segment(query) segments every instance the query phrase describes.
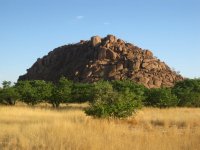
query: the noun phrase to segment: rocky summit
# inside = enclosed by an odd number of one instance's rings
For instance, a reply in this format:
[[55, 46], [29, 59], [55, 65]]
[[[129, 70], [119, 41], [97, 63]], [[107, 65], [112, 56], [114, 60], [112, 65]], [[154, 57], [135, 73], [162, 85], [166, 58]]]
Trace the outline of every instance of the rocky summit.
[[172, 70], [163, 62], [156, 58], [150, 50], [145, 50], [138, 47], [130, 43], [125, 42], [121, 39], [119, 39], [112, 35], [107, 35], [107, 37], [103, 38], [96, 36], [91, 37], [91, 39], [87, 41], [82, 40], [76, 44], [71, 44], [59, 47], [50, 52], [45, 56], [41, 59], [39, 58], [33, 65], [30, 69], [28, 69], [26, 74], [19, 77], [19, 80], [43, 80], [57, 82], [61, 76], [64, 76], [71, 80], [79, 82], [95, 82], [102, 79], [105, 80], [118, 80], [129, 79], [136, 82], [140, 83], [144, 85], [148, 88], [172, 87], [176, 81], [180, 81], [183, 80], [183, 77]]

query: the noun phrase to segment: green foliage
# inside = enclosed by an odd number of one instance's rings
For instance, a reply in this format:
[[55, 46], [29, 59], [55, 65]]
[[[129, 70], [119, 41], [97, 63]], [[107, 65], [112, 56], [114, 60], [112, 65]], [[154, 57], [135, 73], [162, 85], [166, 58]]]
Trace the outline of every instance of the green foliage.
[[48, 99], [51, 95], [52, 89], [52, 84], [44, 81], [42, 80], [35, 80], [31, 81], [19, 81], [16, 85], [17, 90], [19, 93], [21, 97], [21, 100], [29, 105], [34, 105], [38, 103]]
[[111, 83], [107, 81], [98, 81], [98, 82], [94, 84], [93, 91], [94, 95], [93, 96], [93, 100], [90, 104], [90, 107], [85, 111], [87, 115], [89, 115], [102, 118], [114, 117], [115, 118], [122, 118], [130, 116], [134, 113], [137, 108], [140, 108], [142, 103], [140, 98], [133, 92], [131, 92], [129, 88], [126, 88], [120, 91], [118, 91], [114, 90]]
[[16, 100], [19, 98], [19, 95], [14, 86], [11, 86], [11, 82], [9, 81], [3, 81], [2, 86], [3, 84], [3, 89], [0, 89], [0, 103], [2, 104], [11, 105], [15, 105]]
[[3, 88], [4, 89], [12, 87], [11, 86], [11, 81], [4, 81], [2, 82]]
[[186, 79], [186, 80], [176, 83], [174, 87], [173, 86], [173, 91], [177, 96], [179, 100], [179, 104], [178, 104], [179, 106], [194, 107], [200, 107], [200, 79]]
[[145, 103], [146, 106], [150, 106], [164, 108], [169, 107], [173, 107], [177, 106], [178, 102], [178, 100], [175, 94], [173, 94], [170, 88], [161, 88], [157, 89], [149, 89], [146, 94], [146, 98]]
[[[130, 80], [125, 80], [121, 81], [117, 80], [109, 82], [107, 81], [99, 81], [95, 83], [91, 84], [87, 83], [74, 83], [68, 80], [63, 76], [58, 83], [54, 84], [47, 82], [39, 80], [29, 81], [19, 81], [15, 86], [11, 86], [11, 81], [5, 81], [2, 83], [3, 87], [0, 91], [0, 103], [8, 104], [10, 105], [15, 104], [15, 102], [20, 95], [22, 101], [28, 104], [34, 105], [40, 102], [45, 101], [51, 103], [55, 107], [59, 107], [60, 103], [73, 102], [84, 102], [88, 101], [91, 102], [90, 108], [85, 111], [89, 115], [93, 115], [99, 117], [123, 117], [127, 116], [133, 112], [131, 109], [135, 109], [141, 107], [141, 100], [146, 106], [161, 107], [188, 106], [200, 107], [200, 79], [188, 79], [177, 83], [172, 89], [168, 88], [154, 89], [148, 89], [141, 85], [134, 82]], [[129, 109], [131, 113], [128, 113]]]
[[119, 92], [122, 92], [128, 90], [133, 93], [137, 96], [137, 99], [139, 99], [143, 100], [145, 97], [144, 98], [145, 92], [148, 89], [143, 86], [144, 85], [138, 84], [130, 80], [115, 80], [111, 82], [114, 89], [115, 90]]
[[124, 118], [132, 115], [136, 110], [137, 109], [141, 107], [141, 101], [136, 99], [136, 96], [131, 92], [127, 90], [126, 91], [120, 92], [110, 91], [105, 94], [101, 95], [95, 95], [95, 99], [91, 104], [90, 102], [90, 107], [85, 110], [86, 114], [89, 115], [100, 118], [107, 118], [111, 117], [116, 118]]
[[49, 98], [49, 104], [50, 102], [53, 106], [54, 107], [59, 107], [60, 103], [65, 103], [70, 101], [71, 95], [72, 84], [73, 84], [72, 82], [68, 80], [64, 77], [62, 77], [57, 84], [53, 85], [52, 88], [51, 96]]
[[93, 84], [85, 83], [74, 83], [72, 87], [72, 91], [71, 96], [72, 96], [71, 98], [71, 102], [82, 102], [91, 101], [93, 96]]
[[108, 95], [108, 94], [113, 92], [113, 88], [111, 83], [110, 85], [110, 82], [101, 80], [99, 81], [95, 83], [94, 82], [93, 90], [92, 101], [94, 101], [97, 97], [101, 97], [102, 95], [106, 95], [104, 96]]

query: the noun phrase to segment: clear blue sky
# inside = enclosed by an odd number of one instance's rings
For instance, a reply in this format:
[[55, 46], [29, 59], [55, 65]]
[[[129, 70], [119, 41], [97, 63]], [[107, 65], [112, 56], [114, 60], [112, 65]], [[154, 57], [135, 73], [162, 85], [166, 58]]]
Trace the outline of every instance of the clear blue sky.
[[59, 46], [70, 43], [75, 43], [82, 39], [85, 40], [94, 35], [99, 35], [103, 37], [109, 34], [113, 34], [120, 38], [137, 45], [142, 48], [152, 50], [155, 56], [166, 62], [169, 66], [175, 68], [175, 70], [180, 71], [183, 76], [192, 78], [196, 77], [200, 77], [200, 0], [0, 0], [0, 81], [7, 80], [16, 81], [19, 75], [26, 73], [26, 69], [30, 68], [37, 58], [41, 57], [46, 54], [51, 50]]

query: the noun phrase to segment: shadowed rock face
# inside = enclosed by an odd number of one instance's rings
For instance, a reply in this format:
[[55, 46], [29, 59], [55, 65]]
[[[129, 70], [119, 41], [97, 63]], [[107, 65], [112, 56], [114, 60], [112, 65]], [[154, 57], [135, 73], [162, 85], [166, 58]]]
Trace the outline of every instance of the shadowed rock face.
[[93, 82], [97, 81], [101, 79], [108, 80], [115, 80], [130, 79], [134, 81], [142, 84], [149, 88], [168, 87], [173, 86], [176, 81], [183, 80], [183, 77], [177, 74], [168, 67], [165, 63], [154, 57], [152, 52], [148, 50], [144, 50], [132, 44], [124, 42], [123, 40], [119, 39], [112, 35], [108, 35], [107, 37], [103, 38], [96, 36], [92, 37], [90, 41], [85, 41], [81, 40], [78, 44], [72, 44], [59, 47], [48, 53], [48, 55], [36, 61], [31, 68], [27, 70], [27, 74], [19, 77], [19, 80], [43, 80], [57, 82], [61, 76], [64, 76], [71, 80], [81, 82]]

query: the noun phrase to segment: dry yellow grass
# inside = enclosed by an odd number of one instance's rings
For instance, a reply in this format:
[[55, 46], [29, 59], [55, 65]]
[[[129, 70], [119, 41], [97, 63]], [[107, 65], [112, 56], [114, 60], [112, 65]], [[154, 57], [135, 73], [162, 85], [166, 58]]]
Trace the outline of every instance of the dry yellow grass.
[[55, 110], [47, 108], [31, 108], [23, 106], [8, 107], [0, 106], [0, 149], [23, 150], [36, 150], [40, 149], [49, 150], [74, 150], [78, 149], [83, 150], [127, 150], [125, 149], [136, 150], [198, 150], [200, 147], [200, 109], [184, 108], [159, 109], [151, 108], [145, 108], [139, 111], [136, 116], [125, 120], [103, 120], [95, 119], [86, 116], [82, 110], [86, 105], [72, 105], [67, 109]]

